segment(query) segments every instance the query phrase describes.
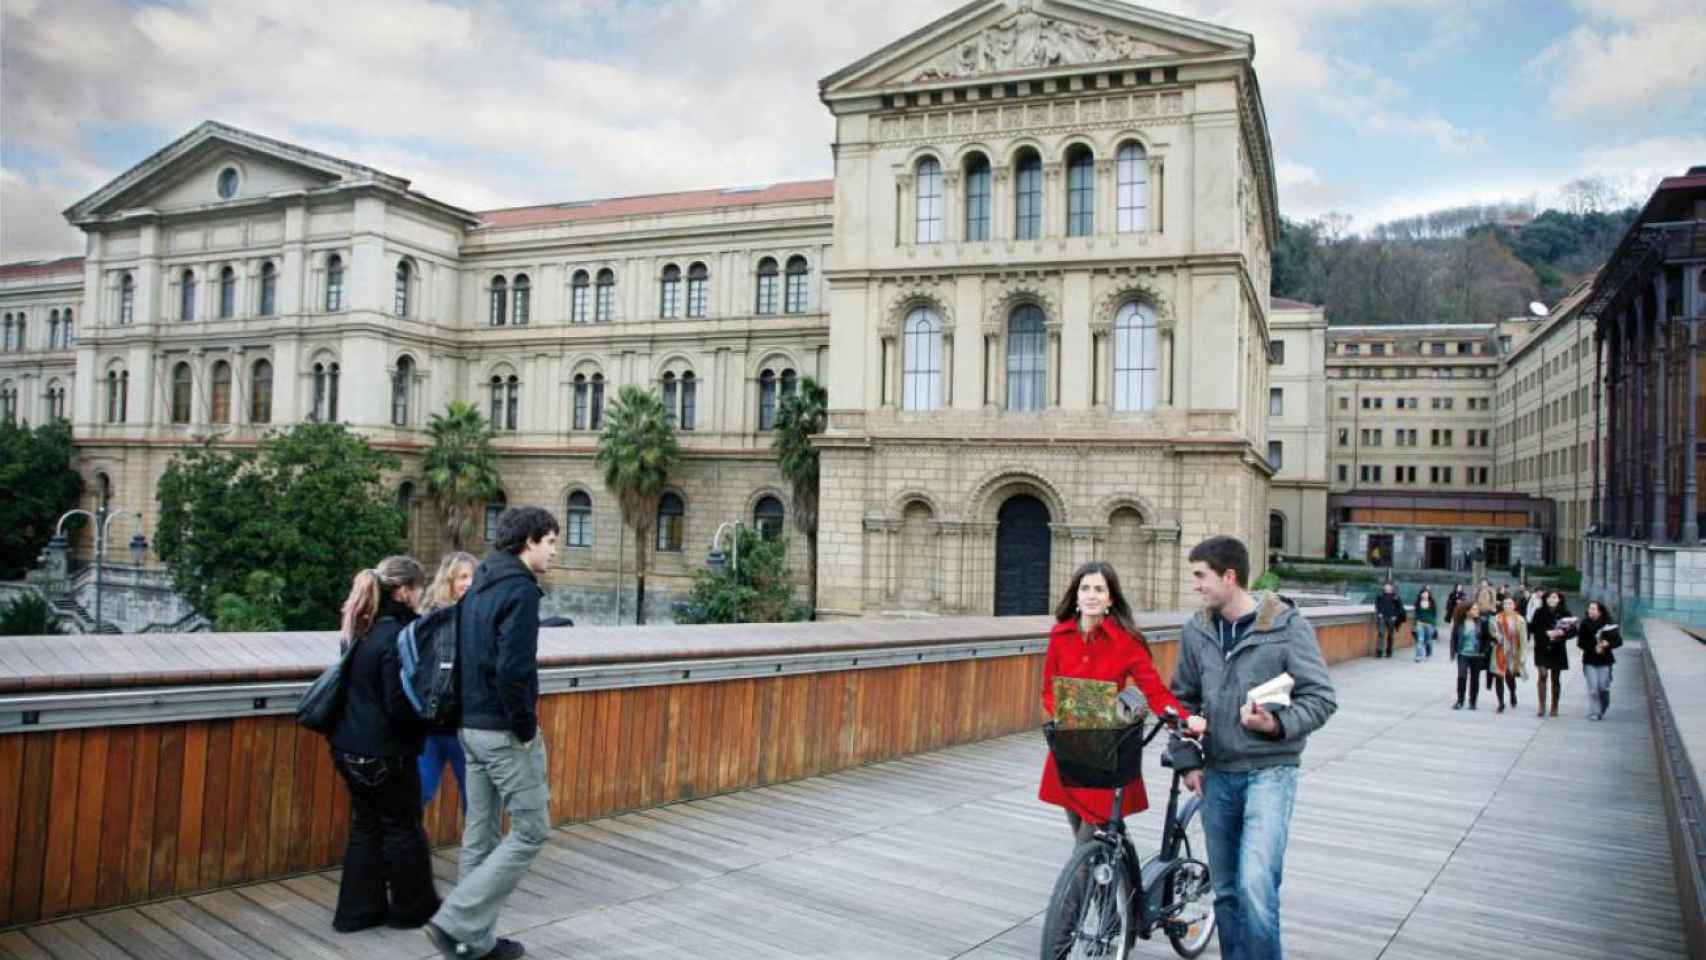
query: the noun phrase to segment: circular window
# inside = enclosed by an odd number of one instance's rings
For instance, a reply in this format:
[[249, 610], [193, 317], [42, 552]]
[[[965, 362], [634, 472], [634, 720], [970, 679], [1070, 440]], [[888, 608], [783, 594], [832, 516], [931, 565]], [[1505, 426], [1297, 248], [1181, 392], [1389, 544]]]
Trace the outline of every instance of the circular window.
[[237, 192], [239, 177], [238, 171], [232, 167], [228, 167], [220, 172], [217, 182], [217, 191], [220, 199], [231, 199]]

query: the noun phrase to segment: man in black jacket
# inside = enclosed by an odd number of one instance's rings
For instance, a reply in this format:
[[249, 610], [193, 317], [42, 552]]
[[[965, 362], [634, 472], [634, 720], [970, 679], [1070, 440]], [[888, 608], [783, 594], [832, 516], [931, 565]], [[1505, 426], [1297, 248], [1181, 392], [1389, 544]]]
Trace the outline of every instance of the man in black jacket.
[[[461, 725], [460, 738], [466, 757], [467, 809], [458, 883], [423, 932], [447, 960], [512, 960], [525, 954], [521, 944], [494, 936], [498, 912], [547, 840], [549, 828], [547, 758], [537, 719], [538, 678], [537, 659], [540, 590], [536, 576], [547, 571], [558, 550], [559, 525], [549, 512], [537, 506], [506, 509], [497, 521], [493, 552], [480, 563], [462, 603], [459, 656]], [[507, 812], [511, 830], [499, 840], [500, 818]]]
[[1376, 598], [1377, 628], [1377, 644], [1376, 657], [1391, 657], [1395, 634], [1406, 619], [1406, 612], [1392, 582], [1388, 581], [1383, 588], [1383, 592]]

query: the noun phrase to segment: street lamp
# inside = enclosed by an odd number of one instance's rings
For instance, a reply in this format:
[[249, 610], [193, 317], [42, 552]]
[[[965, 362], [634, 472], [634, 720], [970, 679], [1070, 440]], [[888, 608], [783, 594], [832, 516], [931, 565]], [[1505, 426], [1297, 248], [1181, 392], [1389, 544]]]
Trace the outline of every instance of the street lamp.
[[[112, 522], [125, 514], [110, 513], [104, 505], [95, 513], [77, 507], [64, 513], [57, 522], [55, 533], [47, 548], [49, 552], [56, 553], [62, 560], [68, 552], [68, 542], [63, 532], [64, 522], [73, 515], [79, 515], [87, 518], [95, 524], [95, 540], [94, 559], [96, 575], [95, 580], [95, 632], [100, 633], [102, 628], [104, 551]], [[144, 559], [148, 544], [140, 529], [142, 525], [142, 514], [134, 511], [130, 516], [134, 517], [139, 529], [130, 540], [129, 545], [133, 564], [140, 567]]]
[[730, 521], [719, 525], [712, 538], [710, 551], [707, 558], [707, 564], [713, 571], [722, 569], [726, 561], [726, 556], [721, 547], [724, 531], [732, 528], [730, 538], [732, 558], [732, 570], [738, 575], [739, 547], [739, 535], [745, 530], [742, 521]]

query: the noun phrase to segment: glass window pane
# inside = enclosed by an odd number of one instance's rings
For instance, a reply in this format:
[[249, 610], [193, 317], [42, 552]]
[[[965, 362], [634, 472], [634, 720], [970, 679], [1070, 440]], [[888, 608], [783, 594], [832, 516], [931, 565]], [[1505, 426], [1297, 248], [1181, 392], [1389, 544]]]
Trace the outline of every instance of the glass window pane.
[[1015, 172], [1015, 234], [1018, 239], [1035, 239], [1041, 236], [1042, 203], [1041, 160], [1035, 153], [1028, 153], [1018, 160]]
[[973, 159], [967, 168], [965, 180], [966, 184], [966, 209], [965, 240], [970, 241], [988, 241], [990, 233], [990, 204], [991, 174], [989, 163], [979, 156]]
[[1129, 143], [1122, 146], [1116, 156], [1117, 206], [1117, 231], [1122, 232], [1140, 232], [1146, 229], [1146, 213], [1148, 194], [1147, 172], [1148, 164], [1143, 148], [1139, 144]]
[[904, 329], [903, 358], [902, 409], [907, 410], [926, 410], [938, 408], [941, 403], [941, 327], [935, 312], [927, 307], [918, 307], [909, 314]]
[[1036, 411], [1043, 409], [1046, 379], [1045, 372], [1045, 335], [1042, 311], [1034, 305], [1024, 305], [1014, 311], [1009, 320], [1007, 351], [1007, 409], [1014, 411]]
[[1114, 335], [1114, 409], [1123, 413], [1153, 409], [1157, 405], [1159, 393], [1158, 333], [1152, 308], [1142, 304], [1128, 303], [1116, 315]]
[[916, 243], [935, 243], [941, 241], [943, 205], [941, 168], [939, 162], [932, 158], [925, 158], [918, 163], [916, 174]]
[[1094, 213], [1094, 157], [1088, 149], [1079, 149], [1072, 154], [1068, 162], [1067, 174], [1068, 206], [1067, 232], [1069, 236], [1087, 236], [1093, 231]]

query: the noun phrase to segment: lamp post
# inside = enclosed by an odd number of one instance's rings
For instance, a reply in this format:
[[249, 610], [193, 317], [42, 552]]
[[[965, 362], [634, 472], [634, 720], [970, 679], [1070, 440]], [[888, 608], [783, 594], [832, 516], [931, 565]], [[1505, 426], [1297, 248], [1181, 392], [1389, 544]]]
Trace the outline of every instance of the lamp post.
[[744, 524], [740, 521], [723, 522], [716, 530], [711, 541], [711, 548], [707, 558], [707, 565], [714, 570], [721, 569], [725, 562], [725, 555], [721, 548], [724, 531], [732, 529], [730, 537], [733, 572], [738, 574], [739, 548], [739, 536], [744, 530]]
[[[101, 632], [103, 607], [103, 568], [104, 551], [112, 522], [125, 514], [109, 512], [104, 506], [96, 512], [75, 508], [64, 513], [58, 520], [54, 537], [50, 541], [47, 549], [64, 557], [68, 549], [68, 543], [63, 533], [63, 526], [66, 520], [75, 514], [85, 517], [95, 524], [95, 544], [94, 553], [95, 575], [95, 632]], [[148, 544], [140, 529], [142, 525], [142, 516], [140, 512], [134, 512], [128, 516], [133, 516], [139, 528], [128, 543], [134, 565], [141, 567]]]

